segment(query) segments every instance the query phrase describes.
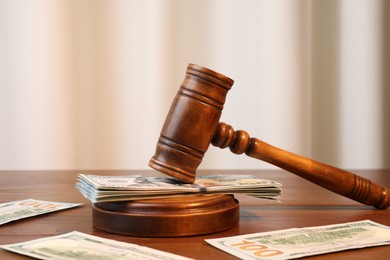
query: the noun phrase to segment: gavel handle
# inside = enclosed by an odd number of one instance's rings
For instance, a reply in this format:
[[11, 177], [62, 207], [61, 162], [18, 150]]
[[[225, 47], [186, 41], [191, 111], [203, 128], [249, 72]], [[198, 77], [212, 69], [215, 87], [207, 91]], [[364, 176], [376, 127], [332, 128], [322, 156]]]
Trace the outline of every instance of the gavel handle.
[[244, 153], [249, 156], [269, 163], [279, 167], [299, 176], [320, 186], [338, 194], [367, 205], [373, 206], [379, 209], [386, 209], [390, 204], [390, 197], [388, 189], [377, 184], [369, 180], [347, 171], [292, 153], [273, 146], [256, 138], [250, 138], [247, 132], [241, 130], [235, 131], [228, 125], [223, 123], [219, 123], [218, 129], [212, 140], [212, 145], [222, 148], [229, 147], [232, 152], [238, 154]]

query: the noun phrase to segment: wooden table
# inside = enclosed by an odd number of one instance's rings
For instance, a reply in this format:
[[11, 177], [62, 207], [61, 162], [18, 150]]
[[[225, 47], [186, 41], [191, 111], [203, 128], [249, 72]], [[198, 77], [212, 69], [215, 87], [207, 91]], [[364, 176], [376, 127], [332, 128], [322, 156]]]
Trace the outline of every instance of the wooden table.
[[[92, 224], [91, 203], [82, 196], [74, 187], [77, 175], [80, 171], [0, 171], [0, 203], [30, 198], [62, 202], [80, 202], [85, 204], [79, 207], [8, 223], [0, 226], [0, 244], [16, 243], [44, 237], [58, 235], [75, 230], [93, 235], [146, 246], [157, 249], [196, 259], [237, 259], [207, 244], [204, 239], [222, 237], [300, 227], [334, 224], [368, 219], [385, 225], [390, 226], [390, 209], [379, 210], [358, 203], [330, 192], [290, 173], [281, 170], [237, 171], [200, 171], [197, 175], [230, 173], [249, 174], [278, 181], [283, 184], [283, 195], [281, 203], [257, 199], [242, 195], [235, 195], [240, 202], [240, 221], [239, 225], [229, 230], [214, 234], [192, 237], [170, 238], [149, 238], [129, 237], [105, 233], [94, 228]], [[386, 259], [390, 253], [390, 246], [382, 246], [369, 248], [352, 250], [310, 257], [308, 259], [360, 259]], [[351, 171], [389, 188], [390, 186], [390, 170], [365, 170], [363, 171]], [[150, 175], [159, 175], [152, 171], [90, 171], [86, 173], [113, 175], [137, 174]], [[0, 259], [31, 259], [26, 257], [0, 249]]]

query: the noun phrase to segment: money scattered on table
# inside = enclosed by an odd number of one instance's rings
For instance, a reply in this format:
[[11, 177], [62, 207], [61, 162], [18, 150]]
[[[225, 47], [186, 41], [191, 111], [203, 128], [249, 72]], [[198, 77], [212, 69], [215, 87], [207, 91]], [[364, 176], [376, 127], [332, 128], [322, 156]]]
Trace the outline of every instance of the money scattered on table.
[[156, 259], [173, 260], [184, 260], [188, 258], [173, 254], [142, 246], [103, 238], [82, 233], [77, 231], [72, 232], [56, 236], [48, 237], [15, 244], [1, 245], [0, 247], [7, 250], [39, 259], [94, 259], [117, 260], [135, 259], [150, 260]]
[[240, 193], [264, 199], [279, 200], [281, 195], [281, 184], [274, 181], [262, 179], [249, 175], [223, 175], [205, 176], [197, 177], [194, 184], [184, 184], [172, 178], [166, 177], [146, 177], [138, 175], [126, 176], [105, 176], [80, 174], [76, 183], [76, 188], [88, 199], [93, 203], [99, 202], [118, 201], [124, 201], [140, 199], [146, 199], [178, 196], [212, 194], [229, 194]]
[[314, 227], [300, 228], [295, 228], [277, 231], [251, 234], [229, 237], [213, 239], [206, 239], [206, 242], [230, 254], [243, 259], [265, 259], [274, 260], [291, 259], [352, 249], [390, 244], [390, 227], [379, 224], [369, 220], [354, 222], [340, 224]]
[[70, 203], [56, 202], [46, 201], [31, 199], [24, 200], [3, 203], [0, 204], [0, 225], [13, 221], [25, 218], [34, 216], [65, 209], [75, 207], [81, 205], [81, 203]]

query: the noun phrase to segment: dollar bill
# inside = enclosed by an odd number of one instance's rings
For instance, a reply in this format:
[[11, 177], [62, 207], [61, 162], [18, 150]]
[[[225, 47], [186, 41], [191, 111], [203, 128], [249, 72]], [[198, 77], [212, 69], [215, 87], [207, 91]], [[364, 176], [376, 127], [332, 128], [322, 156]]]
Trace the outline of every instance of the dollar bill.
[[74, 207], [81, 205], [81, 203], [70, 203], [56, 202], [46, 201], [31, 199], [25, 199], [27, 200], [22, 200], [4, 203], [0, 203], [0, 225], [13, 221], [42, 214]]
[[166, 177], [146, 177], [138, 175], [128, 176], [108, 176], [80, 174], [76, 183], [76, 188], [88, 199], [93, 203], [100, 202], [128, 200], [156, 198], [200, 194], [228, 194], [241, 193], [264, 199], [279, 200], [281, 196], [282, 184], [271, 180], [260, 179], [251, 175], [218, 175], [197, 177], [194, 184], [184, 184], [172, 178]]
[[77, 231], [73, 231], [65, 234], [33, 240], [25, 242], [0, 246], [1, 248], [20, 254], [25, 255], [39, 259], [53, 259], [57, 260], [76, 259], [94, 259], [117, 260], [135, 259], [152, 260], [156, 259], [173, 260], [180, 260], [191, 259], [185, 257], [138, 245], [103, 238], [83, 233]]
[[230, 254], [243, 259], [267, 259], [271, 260], [292, 259], [308, 256], [335, 252], [345, 250], [390, 244], [390, 227], [379, 224], [369, 220], [352, 222], [341, 224], [313, 227], [288, 229], [284, 230], [243, 235], [237, 236], [213, 239], [206, 239], [206, 242]]

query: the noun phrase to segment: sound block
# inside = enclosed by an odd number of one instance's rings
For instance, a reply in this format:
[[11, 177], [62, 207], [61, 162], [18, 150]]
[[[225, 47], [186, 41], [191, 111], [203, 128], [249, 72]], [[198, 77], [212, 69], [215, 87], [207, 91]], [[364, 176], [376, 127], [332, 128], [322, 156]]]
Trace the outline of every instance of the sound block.
[[223, 195], [186, 196], [167, 198], [117, 202], [106, 202], [96, 203], [92, 205], [93, 215], [93, 224], [96, 228], [106, 232], [129, 236], [148, 237], [176, 237], [200, 235], [218, 232], [229, 229], [237, 225], [239, 221], [239, 202], [235, 199], [233, 195]]

